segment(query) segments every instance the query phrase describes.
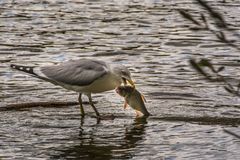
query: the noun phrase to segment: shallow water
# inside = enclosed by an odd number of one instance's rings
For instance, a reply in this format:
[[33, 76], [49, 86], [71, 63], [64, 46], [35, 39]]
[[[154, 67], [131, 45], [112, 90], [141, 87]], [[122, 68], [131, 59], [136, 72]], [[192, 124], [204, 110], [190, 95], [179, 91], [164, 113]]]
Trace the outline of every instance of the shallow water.
[[[114, 115], [115, 119], [106, 119], [99, 122], [93, 117], [94, 113], [88, 103], [84, 105], [88, 115], [84, 118], [79, 117], [79, 106], [48, 107], [39, 107], [17, 110], [1, 111], [0, 122], [0, 159], [159, 159], [173, 160], [178, 159], [240, 159], [240, 142], [238, 138], [228, 133], [224, 129], [239, 134], [240, 108], [239, 98], [233, 96], [228, 93], [218, 84], [206, 82], [203, 78], [198, 76], [188, 63], [190, 57], [198, 58], [205, 57], [213, 59], [215, 64], [226, 66], [226, 73], [234, 79], [239, 78], [239, 52], [218, 42], [214, 36], [207, 32], [191, 32], [186, 25], [191, 25], [178, 14], [175, 9], [182, 8], [194, 10], [197, 14], [201, 10], [196, 4], [189, 0], [171, 1], [167, 0], [133, 1], [101, 1], [97, 0], [85, 1], [48, 0], [36, 2], [28, 0], [12, 1], [2, 0], [0, 4], [0, 103], [0, 108], [10, 104], [17, 104], [26, 102], [77, 101], [77, 94], [21, 73], [9, 69], [9, 64], [14, 63], [34, 66], [51, 64], [81, 57], [92, 58], [123, 64], [129, 67], [136, 82], [138, 89], [146, 96], [148, 110], [154, 115], [146, 119], [136, 119], [133, 111], [130, 108], [123, 110], [123, 99], [111, 91], [93, 96], [94, 100], [99, 111], [103, 115]], [[228, 22], [239, 28], [239, 2], [224, 3], [212, 1], [214, 7], [222, 10], [227, 18]]]

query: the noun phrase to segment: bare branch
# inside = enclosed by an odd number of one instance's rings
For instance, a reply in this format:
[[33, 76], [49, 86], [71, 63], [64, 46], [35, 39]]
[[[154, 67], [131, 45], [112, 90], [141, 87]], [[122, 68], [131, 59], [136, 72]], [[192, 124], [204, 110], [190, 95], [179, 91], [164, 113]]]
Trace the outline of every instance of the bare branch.
[[214, 19], [215, 21], [216, 19], [216, 25], [221, 28], [228, 28], [226, 23], [224, 19], [221, 14], [214, 9], [210, 6], [203, 0], [197, 0], [197, 1], [201, 6], [205, 8]]
[[177, 11], [185, 18], [191, 21], [195, 24], [197, 25], [201, 25], [198, 21], [194, 19], [192, 15], [184, 10], [180, 9]]

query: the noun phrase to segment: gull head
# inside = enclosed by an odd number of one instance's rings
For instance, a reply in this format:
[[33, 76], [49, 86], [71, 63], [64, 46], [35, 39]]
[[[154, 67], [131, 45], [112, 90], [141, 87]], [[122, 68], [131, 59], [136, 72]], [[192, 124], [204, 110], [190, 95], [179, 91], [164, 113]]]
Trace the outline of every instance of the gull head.
[[125, 84], [123, 85], [127, 85], [128, 82], [131, 86], [135, 87], [135, 85], [131, 77], [131, 75], [130, 71], [127, 69], [128, 68], [122, 65], [114, 65], [113, 67], [113, 71], [115, 75], [117, 75], [120, 79], [121, 77], [121, 81]]

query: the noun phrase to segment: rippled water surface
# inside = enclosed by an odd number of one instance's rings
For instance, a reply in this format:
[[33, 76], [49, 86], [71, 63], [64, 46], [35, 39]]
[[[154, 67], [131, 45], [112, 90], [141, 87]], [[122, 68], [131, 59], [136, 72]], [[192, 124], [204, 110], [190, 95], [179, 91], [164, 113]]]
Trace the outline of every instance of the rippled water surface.
[[[188, 64], [189, 57], [205, 57], [213, 59], [216, 65], [226, 65], [225, 74], [235, 79], [239, 78], [240, 63], [239, 52], [217, 41], [215, 37], [207, 31], [197, 32], [190, 31], [188, 27], [191, 23], [183, 19], [176, 10], [180, 8], [192, 10], [195, 14], [203, 10], [191, 0], [141, 0], [137, 1], [113, 0], [94, 0], [88, 1], [68, 0], [49, 0], [39, 1], [21, 0], [17, 1], [1, 0], [0, 6], [0, 109], [8, 105], [35, 102], [77, 102], [77, 94], [13, 70], [8, 67], [10, 63], [35, 66], [58, 63], [66, 60], [82, 58], [94, 58], [126, 65], [131, 71], [139, 90], [146, 96], [148, 110], [154, 115], [146, 119], [135, 119], [135, 114], [130, 108], [123, 110], [123, 100], [112, 91], [94, 95], [93, 98], [99, 111], [103, 115], [109, 115], [113, 114], [115, 118], [98, 121], [93, 117], [94, 113], [88, 103], [84, 105], [88, 115], [84, 118], [80, 118], [78, 105], [57, 107], [36, 107], [17, 110], [6, 110], [0, 112], [0, 159], [126, 159], [163, 159], [167, 160], [184, 159], [200, 159], [233, 160], [240, 159], [240, 140], [225, 130], [240, 134], [240, 100], [228, 93], [218, 84], [207, 82], [194, 71]], [[223, 12], [228, 22], [239, 29], [239, 2], [228, 0], [224, 3], [212, 0], [212, 5]]]

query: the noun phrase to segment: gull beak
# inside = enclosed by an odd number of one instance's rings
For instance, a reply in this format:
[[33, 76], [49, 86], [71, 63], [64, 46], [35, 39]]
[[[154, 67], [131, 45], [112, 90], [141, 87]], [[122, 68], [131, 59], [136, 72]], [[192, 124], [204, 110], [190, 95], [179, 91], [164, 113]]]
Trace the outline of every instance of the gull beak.
[[134, 84], [133, 80], [129, 79], [125, 80], [130, 84], [131, 84], [132, 87], [135, 88], [135, 84]]

